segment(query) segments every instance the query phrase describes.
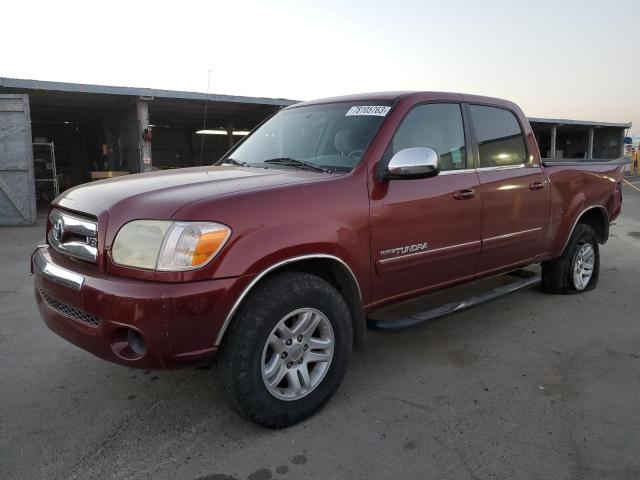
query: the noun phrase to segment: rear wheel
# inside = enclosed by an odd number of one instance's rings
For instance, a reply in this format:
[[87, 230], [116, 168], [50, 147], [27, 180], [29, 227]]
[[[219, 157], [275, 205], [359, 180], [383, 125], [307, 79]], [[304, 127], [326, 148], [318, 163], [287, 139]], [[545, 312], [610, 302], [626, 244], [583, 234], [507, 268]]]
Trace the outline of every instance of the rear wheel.
[[216, 376], [225, 398], [231, 407], [242, 415], [261, 425], [272, 428], [282, 428], [298, 422], [312, 415], [328, 401], [337, 389], [345, 373], [352, 348], [352, 329], [350, 313], [345, 300], [333, 286], [321, 278], [301, 272], [284, 272], [268, 278], [255, 288], [235, 316], [221, 348], [216, 368]]
[[562, 255], [557, 259], [542, 263], [542, 288], [546, 293], [563, 294], [572, 294], [590, 290], [596, 287], [599, 277], [599, 265], [600, 261], [598, 241], [592, 228], [585, 224], [577, 224], [566, 248]]

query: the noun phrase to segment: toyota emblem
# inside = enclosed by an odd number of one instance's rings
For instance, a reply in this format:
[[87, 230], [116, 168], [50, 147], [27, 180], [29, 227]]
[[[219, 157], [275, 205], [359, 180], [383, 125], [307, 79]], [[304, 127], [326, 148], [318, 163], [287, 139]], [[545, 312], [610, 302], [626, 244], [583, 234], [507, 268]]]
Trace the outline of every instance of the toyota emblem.
[[65, 232], [65, 228], [63, 219], [59, 218], [55, 223], [53, 227], [53, 236], [56, 241], [60, 242], [62, 239]]

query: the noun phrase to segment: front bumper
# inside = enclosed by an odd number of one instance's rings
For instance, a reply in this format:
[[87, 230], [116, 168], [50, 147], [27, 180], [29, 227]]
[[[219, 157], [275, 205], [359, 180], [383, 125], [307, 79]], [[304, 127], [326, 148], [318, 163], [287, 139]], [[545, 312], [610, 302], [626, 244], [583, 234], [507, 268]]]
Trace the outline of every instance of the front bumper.
[[[160, 283], [107, 275], [88, 269], [82, 265], [72, 270], [56, 263], [47, 246], [36, 248], [32, 256], [32, 269], [35, 279], [35, 297], [41, 315], [50, 329], [65, 339], [103, 359], [128, 366], [147, 369], [162, 369], [206, 363], [215, 357], [216, 350], [215, 341], [232, 300], [249, 278], [243, 277], [183, 283]], [[132, 338], [142, 340], [143, 349], [139, 343], [131, 342]]]

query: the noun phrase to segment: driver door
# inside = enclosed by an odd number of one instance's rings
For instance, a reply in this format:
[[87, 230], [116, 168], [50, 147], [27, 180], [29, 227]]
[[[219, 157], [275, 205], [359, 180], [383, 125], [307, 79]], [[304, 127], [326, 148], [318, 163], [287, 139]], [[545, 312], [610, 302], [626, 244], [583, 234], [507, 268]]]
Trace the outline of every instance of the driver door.
[[439, 155], [441, 173], [429, 178], [388, 180], [371, 201], [371, 224], [372, 282], [374, 303], [381, 303], [409, 296], [457, 281], [473, 278], [481, 246], [481, 207], [479, 179], [473, 167], [466, 139], [462, 109], [458, 103], [431, 103], [415, 106], [406, 116], [396, 132], [383, 161], [388, 162], [393, 155], [403, 149], [413, 147], [432, 147]]

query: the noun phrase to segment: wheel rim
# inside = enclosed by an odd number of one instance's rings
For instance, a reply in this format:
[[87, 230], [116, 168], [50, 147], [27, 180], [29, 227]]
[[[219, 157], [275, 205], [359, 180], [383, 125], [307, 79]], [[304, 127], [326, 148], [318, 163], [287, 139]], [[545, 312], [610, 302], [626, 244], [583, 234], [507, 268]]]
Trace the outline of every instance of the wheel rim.
[[329, 368], [333, 357], [335, 341], [333, 329], [327, 317], [321, 312], [312, 308], [303, 308], [294, 311], [282, 318], [270, 333], [263, 349], [261, 364], [261, 370], [263, 381], [269, 393], [279, 399], [290, 401], [297, 400], [309, 394], [321, 383]]
[[582, 290], [586, 288], [592, 278], [595, 261], [595, 251], [593, 247], [590, 243], [585, 243], [579, 247], [574, 257], [573, 264], [573, 279], [574, 287], [578, 290]]

